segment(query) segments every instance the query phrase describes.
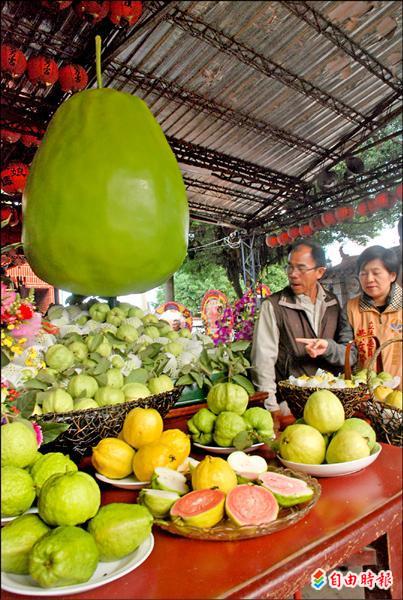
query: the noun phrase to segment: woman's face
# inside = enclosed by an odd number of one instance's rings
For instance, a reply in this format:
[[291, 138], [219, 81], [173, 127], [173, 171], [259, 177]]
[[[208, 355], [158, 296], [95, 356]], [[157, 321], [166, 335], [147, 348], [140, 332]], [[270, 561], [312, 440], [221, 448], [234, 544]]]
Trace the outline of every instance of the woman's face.
[[362, 266], [359, 275], [360, 284], [364, 292], [370, 297], [375, 300], [384, 300], [389, 295], [391, 284], [396, 280], [396, 273], [390, 273], [385, 267], [383, 263], [380, 259], [374, 259]]

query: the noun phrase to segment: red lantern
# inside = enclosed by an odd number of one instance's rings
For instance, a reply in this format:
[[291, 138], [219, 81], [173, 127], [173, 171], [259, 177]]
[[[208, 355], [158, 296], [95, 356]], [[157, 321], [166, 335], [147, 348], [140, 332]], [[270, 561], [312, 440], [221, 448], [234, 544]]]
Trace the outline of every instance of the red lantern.
[[21, 141], [26, 147], [30, 147], [39, 146], [41, 142], [41, 138], [42, 136], [39, 128], [35, 126], [26, 127], [26, 132], [21, 137]]
[[126, 21], [126, 23], [130, 26], [134, 25], [140, 17], [142, 12], [142, 1], [133, 1], [127, 0], [125, 1], [115, 0], [111, 2], [109, 17], [113, 24], [118, 25], [124, 25]]
[[96, 1], [92, 0], [81, 0], [74, 5], [74, 10], [77, 15], [84, 18], [93, 24], [97, 23], [107, 16], [110, 8], [110, 4], [109, 0], [100, 0]]
[[312, 229], [314, 232], [322, 229], [323, 228], [323, 224], [322, 219], [320, 215], [318, 215], [310, 219], [309, 224]]
[[58, 68], [56, 62], [51, 58], [44, 56], [37, 56], [29, 58], [28, 62], [27, 71], [29, 80], [34, 84], [43, 84], [47, 86], [53, 85], [57, 81], [58, 75]]
[[271, 236], [266, 236], [265, 241], [266, 245], [270, 248], [273, 248], [279, 245], [279, 242], [277, 236], [273, 235]]
[[73, 0], [42, 0], [41, 2], [42, 6], [43, 6], [51, 10], [63, 10], [71, 5]]
[[299, 228], [298, 226], [294, 226], [290, 228], [289, 228], [287, 232], [291, 240], [293, 240], [299, 237], [300, 233]]
[[27, 61], [25, 56], [21, 50], [12, 46], [8, 45], [1, 45], [1, 71], [9, 75], [14, 78], [20, 77], [25, 71], [27, 67]]
[[336, 208], [334, 213], [338, 223], [344, 222], [350, 220], [354, 217], [354, 209], [350, 206], [342, 206]]
[[280, 244], [280, 245], [284, 246], [289, 244], [292, 241], [290, 237], [286, 231], [283, 232], [278, 235], [278, 240]]
[[8, 195], [13, 195], [18, 193], [22, 193], [25, 187], [27, 177], [29, 172], [29, 168], [26, 164], [19, 162], [14, 163], [10, 163], [6, 168], [2, 170], [0, 175], [1, 179], [1, 190]]
[[309, 223], [305, 223], [307, 224], [304, 224], [299, 227], [300, 235], [302, 237], [308, 237], [310, 236], [315, 232]]
[[[0, 139], [9, 143], [15, 143], [20, 139], [21, 135], [21, 133], [7, 128], [2, 128], [0, 131]], [[9, 127], [18, 127], [18, 124], [14, 123], [9, 125]]]
[[325, 227], [337, 225], [337, 220], [335, 216], [334, 211], [326, 211], [328, 212], [322, 214], [321, 217], [322, 222]]
[[364, 217], [369, 215], [371, 211], [369, 205], [368, 200], [363, 200], [357, 205], [356, 210], [356, 214], [359, 216]]
[[88, 82], [88, 76], [86, 70], [80, 65], [73, 64], [69, 64], [62, 67], [59, 71], [59, 80], [60, 86], [63, 92], [70, 92], [68, 91], [76, 92], [82, 90], [87, 86]]
[[388, 192], [382, 192], [375, 196], [374, 200], [373, 201], [377, 211], [378, 210], [386, 209], [390, 208], [391, 204]]

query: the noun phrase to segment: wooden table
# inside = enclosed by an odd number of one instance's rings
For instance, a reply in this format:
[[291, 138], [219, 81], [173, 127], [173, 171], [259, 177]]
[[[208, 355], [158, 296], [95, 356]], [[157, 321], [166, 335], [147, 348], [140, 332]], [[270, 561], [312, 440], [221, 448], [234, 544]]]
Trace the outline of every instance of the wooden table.
[[[310, 582], [311, 575], [319, 566], [325, 570], [333, 569], [364, 546], [387, 533], [390, 567], [395, 577], [392, 598], [401, 600], [402, 596], [401, 577], [401, 470], [401, 448], [384, 445], [382, 451], [376, 462], [361, 472], [339, 478], [320, 479], [322, 494], [317, 504], [303, 520], [288, 528], [264, 537], [236, 542], [206, 542], [176, 537], [154, 528], [155, 546], [153, 552], [143, 565], [119, 580], [82, 594], [60, 596], [65, 599], [109, 599], [123, 600], [144, 599], [265, 598], [276, 599], [289, 598], [297, 589]], [[115, 501], [133, 502], [137, 492], [114, 489], [107, 485], [103, 489], [102, 498], [103, 504]], [[5, 600], [26, 598], [2, 591], [1, 597]], [[382, 598], [388, 598], [385, 591]]]

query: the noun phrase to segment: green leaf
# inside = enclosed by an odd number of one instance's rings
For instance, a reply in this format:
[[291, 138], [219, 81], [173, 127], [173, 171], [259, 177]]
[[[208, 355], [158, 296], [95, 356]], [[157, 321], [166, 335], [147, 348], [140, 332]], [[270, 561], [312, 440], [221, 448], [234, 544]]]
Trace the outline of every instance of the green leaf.
[[21, 394], [18, 398], [17, 396], [16, 405], [17, 408], [20, 412], [20, 418], [27, 418], [31, 416], [36, 402], [36, 391], [32, 390]]
[[6, 353], [5, 353], [2, 348], [1, 353], [1, 367], [5, 367], [10, 361], [10, 357], [8, 357]]
[[49, 387], [47, 383], [34, 378], [24, 382], [24, 388], [30, 390], [40, 390], [44, 391]]
[[107, 358], [103, 357], [99, 361], [97, 365], [92, 369], [92, 374], [95, 375], [100, 375], [104, 373], [108, 370], [110, 366], [109, 361]]
[[41, 428], [43, 436], [43, 444], [49, 443], [53, 441], [62, 433], [68, 429], [70, 425], [63, 423], [58, 423], [40, 422], [39, 420], [38, 424]]
[[125, 378], [125, 384], [128, 383], [139, 383], [146, 384], [147, 380], [148, 380], [149, 374], [147, 370], [143, 368], [139, 368], [132, 370]]
[[183, 385], [191, 385], [195, 381], [193, 377], [189, 374], [188, 374], [181, 376], [176, 382], [176, 386]]
[[251, 381], [248, 379], [243, 375], [239, 374], [236, 374], [232, 376], [232, 380], [237, 384], [241, 386], [247, 391], [249, 395], [251, 395], [255, 393], [255, 389]]
[[256, 436], [254, 432], [250, 430], [251, 431], [242, 431], [237, 434], [234, 438], [232, 442], [234, 447], [238, 450], [243, 450], [253, 445], [256, 441]]
[[203, 377], [198, 373], [194, 371], [193, 370], [190, 374], [196, 383], [199, 388], [202, 388], [203, 386]]
[[250, 346], [250, 342], [245, 340], [238, 340], [240, 341], [233, 342], [230, 344], [230, 348], [231, 348], [233, 352], [243, 352]]
[[102, 342], [104, 337], [102, 334], [95, 334], [93, 338], [91, 338], [87, 341], [87, 345], [90, 352], [94, 352]]

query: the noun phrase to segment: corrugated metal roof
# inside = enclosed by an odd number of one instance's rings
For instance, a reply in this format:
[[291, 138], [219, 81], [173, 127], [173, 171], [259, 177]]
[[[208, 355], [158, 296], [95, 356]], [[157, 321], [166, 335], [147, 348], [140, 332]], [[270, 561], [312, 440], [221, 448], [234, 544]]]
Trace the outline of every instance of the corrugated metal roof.
[[[197, 145], [176, 153], [187, 183], [192, 215], [212, 219], [246, 227], [256, 222], [255, 217], [265, 205], [275, 205], [280, 201], [271, 190], [272, 174], [286, 183], [285, 175], [299, 178], [307, 188], [318, 171], [366, 137], [401, 106], [401, 86], [400, 94], [402, 7], [399, 1], [376, 2], [320, 1], [313, 2], [225, 1], [144, 2], [143, 15], [137, 24], [127, 29], [116, 28], [106, 19], [96, 27], [78, 18], [71, 9], [53, 13], [21, 1], [6, 1], [3, 6], [3, 41], [18, 45], [27, 55], [39, 52], [53, 55], [58, 62], [73, 60], [87, 66], [93, 65], [93, 33], [100, 31], [103, 35], [104, 84], [143, 97], [169, 138]], [[23, 79], [20, 83], [1, 82], [6, 99], [11, 98], [10, 91], [24, 98], [26, 116], [43, 118], [67, 96], [56, 89], [40, 89]], [[277, 211], [271, 211], [270, 223], [285, 222], [297, 211], [293, 218], [299, 218], [296, 199], [303, 199], [302, 191], [289, 184], [290, 205], [284, 204], [285, 190]], [[198, 154], [198, 147], [214, 152], [198, 171], [186, 153]], [[222, 168], [221, 154], [243, 161], [241, 177], [233, 162]], [[257, 180], [253, 165], [263, 167]], [[220, 159], [221, 168], [214, 167], [214, 156]], [[29, 105], [29, 98], [36, 98], [36, 109]], [[264, 184], [264, 168], [269, 178]]]

